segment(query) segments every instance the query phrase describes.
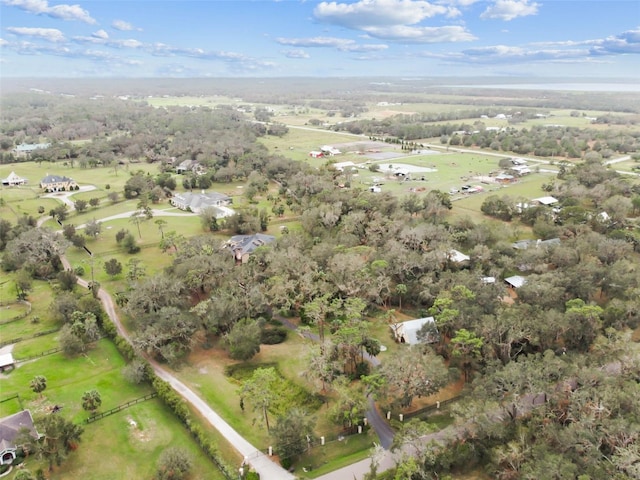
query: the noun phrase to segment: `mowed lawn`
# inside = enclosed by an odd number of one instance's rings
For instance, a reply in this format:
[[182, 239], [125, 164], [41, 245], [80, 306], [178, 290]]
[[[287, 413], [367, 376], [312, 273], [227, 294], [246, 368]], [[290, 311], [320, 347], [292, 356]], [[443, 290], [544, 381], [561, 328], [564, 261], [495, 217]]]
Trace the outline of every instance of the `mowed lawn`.
[[[177, 444], [189, 452], [194, 461], [194, 479], [224, 478], [191, 439], [188, 433], [158, 398], [141, 403], [94, 423], [84, 426], [85, 432], [79, 447], [60, 468], [56, 467], [50, 479], [76, 479], [151, 478], [161, 452], [169, 446]], [[68, 358], [59, 353], [22, 363], [13, 371], [0, 375], [1, 400], [19, 394], [22, 406], [16, 400], [0, 403], [0, 417], [17, 412], [22, 407], [29, 409], [35, 417], [51, 414], [51, 409], [56, 405], [63, 408], [59, 414], [81, 425], [90, 414], [81, 408], [82, 393], [95, 388], [101, 393], [102, 405], [99, 411], [104, 411], [151, 392], [151, 387], [147, 385], [135, 385], [128, 382], [122, 377], [122, 369], [126, 364], [111, 341], [103, 338], [84, 354], [73, 358]], [[47, 377], [47, 389], [40, 395], [30, 390], [29, 383], [36, 374]], [[36, 459], [29, 459], [27, 467], [34, 470], [40, 465]]]
[[15, 338], [32, 336], [36, 333], [54, 329], [59, 326], [53, 317], [49, 306], [53, 298], [53, 292], [48, 282], [35, 280], [32, 283], [32, 288], [27, 299], [31, 305], [30, 310], [27, 304], [16, 304], [15, 273], [11, 272], [3, 272], [3, 279], [0, 283], [0, 301], [3, 305], [0, 317], [0, 342], [5, 343]]
[[81, 445], [55, 473], [50, 479], [54, 480], [89, 479], [94, 480], [131, 479], [148, 479], [153, 478], [158, 460], [162, 452], [169, 447], [176, 446], [187, 452], [193, 462], [193, 468], [188, 480], [221, 480], [225, 478], [194, 442], [188, 433], [165, 405], [159, 399], [151, 399], [86, 426]]
[[[240, 407], [240, 397], [238, 393], [241, 387], [241, 383], [225, 375], [225, 367], [239, 362], [230, 359], [222, 346], [217, 345], [210, 349], [198, 349], [188, 357], [187, 363], [174, 372], [179, 378], [193, 389], [232, 426], [258, 449], [264, 450], [273, 443], [268, 434], [259, 410], [255, 411], [250, 399], [246, 399], [244, 412]], [[247, 363], [258, 367], [262, 365], [276, 363], [281, 374], [289, 381], [311, 391], [311, 386], [305, 379], [307, 341], [290, 331], [287, 341], [278, 345], [261, 345], [261, 352]], [[275, 422], [275, 417], [269, 421]]]
[[75, 180], [80, 186], [87, 185], [94, 185], [100, 190], [105, 189], [108, 184], [111, 190], [122, 191], [126, 182], [130, 177], [130, 173], [134, 173], [139, 170], [154, 175], [159, 173], [158, 164], [138, 163], [133, 163], [115, 170], [110, 167], [82, 168], [76, 164], [72, 167], [61, 162], [54, 163], [46, 162], [38, 163], [31, 161], [0, 166], [0, 178], [6, 178], [12, 170], [19, 176], [28, 180], [27, 187], [38, 190], [40, 182], [47, 174], [70, 177]]

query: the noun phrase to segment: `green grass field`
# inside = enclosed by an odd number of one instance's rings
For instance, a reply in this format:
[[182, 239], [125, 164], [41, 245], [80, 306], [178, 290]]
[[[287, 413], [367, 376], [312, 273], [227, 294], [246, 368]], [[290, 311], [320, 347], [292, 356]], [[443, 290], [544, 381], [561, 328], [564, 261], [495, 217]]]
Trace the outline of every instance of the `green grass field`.
[[[57, 332], [16, 343], [13, 347], [13, 356], [20, 362], [16, 369], [0, 374], [0, 418], [28, 408], [35, 417], [47, 415], [55, 404], [63, 408], [61, 414], [79, 424], [90, 415], [80, 407], [83, 392], [95, 388], [100, 392], [102, 400], [101, 412], [152, 392], [149, 385], [136, 386], [125, 381], [121, 372], [125, 362], [111, 341], [103, 338], [84, 354], [69, 359], [60, 352], [23, 362], [19, 361], [59, 346]], [[80, 478], [103, 479], [121, 478], [121, 471], [133, 478], [151, 478], [160, 453], [169, 445], [180, 445], [188, 451], [194, 462], [193, 479], [220, 479], [224, 478], [210, 461], [205, 457], [184, 428], [158, 399], [139, 404], [124, 411], [86, 426], [80, 446], [61, 467], [56, 467], [49, 478], [62, 480]], [[54, 293], [48, 282], [35, 281], [28, 298], [34, 308], [25, 318], [0, 324], [0, 339], [6, 340], [47, 330], [58, 325], [52, 317], [49, 306]], [[13, 295], [13, 274], [9, 272], [0, 286], [0, 295], [5, 303], [11, 302]], [[239, 462], [237, 455], [218, 434], [210, 433], [210, 438], [219, 445], [231, 463]], [[34, 393], [28, 384], [36, 374], [47, 377], [47, 387], [42, 395]], [[33, 457], [27, 460], [26, 467], [34, 471], [43, 465]], [[18, 394], [20, 398], [1, 402]], [[31, 321], [36, 316], [40, 319], [36, 324]], [[205, 431], [210, 432], [211, 426], [204, 425]], [[100, 455], [95, 452], [109, 452], [109, 455]]]
[[[70, 479], [81, 478], [102, 479], [121, 478], [121, 472], [128, 472], [129, 478], [150, 478], [160, 453], [169, 445], [179, 445], [189, 451], [194, 461], [193, 479], [224, 478], [206, 458], [192, 441], [184, 428], [159, 400], [149, 400], [87, 426], [80, 446], [61, 467], [55, 469], [51, 479]], [[124, 381], [121, 371], [125, 363], [113, 344], [105, 339], [96, 343], [95, 347], [84, 354], [73, 358], [67, 358], [60, 353], [19, 364], [16, 369], [2, 375], [0, 400], [19, 394], [22, 404], [14, 400], [0, 403], [0, 416], [6, 416], [27, 407], [35, 417], [49, 414], [54, 405], [62, 407], [61, 415], [79, 424], [90, 415], [80, 407], [83, 392], [96, 388], [100, 393], [102, 400], [101, 412], [152, 392], [149, 385], [137, 386]], [[37, 374], [47, 377], [47, 387], [42, 395], [31, 392], [29, 381]], [[29, 459], [26, 466], [35, 470], [40, 464], [34, 459]], [[99, 455], [95, 452], [109, 452], [109, 455]], [[49, 345], [41, 343], [41, 349]]]

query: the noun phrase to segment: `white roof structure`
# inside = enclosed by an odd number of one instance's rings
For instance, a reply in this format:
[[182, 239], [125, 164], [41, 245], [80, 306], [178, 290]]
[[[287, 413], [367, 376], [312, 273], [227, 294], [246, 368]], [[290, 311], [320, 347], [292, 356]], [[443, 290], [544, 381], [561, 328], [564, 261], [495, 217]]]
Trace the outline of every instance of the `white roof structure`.
[[531, 173], [531, 169], [526, 165], [515, 165], [510, 169], [522, 175], [525, 174]]
[[10, 366], [15, 364], [15, 361], [11, 353], [6, 353], [4, 354], [0, 354], [0, 369]]
[[332, 146], [328, 145], [325, 145], [320, 148], [320, 149], [323, 153], [327, 153], [330, 155], [337, 155], [341, 153], [342, 152], [338, 149]]
[[2, 179], [2, 184], [11, 186], [16, 185], [21, 185], [25, 183], [26, 183], [26, 179], [19, 177], [13, 170], [6, 179]]
[[526, 278], [521, 276], [516, 275], [506, 278], [505, 279], [506, 284], [507, 283], [514, 288], [518, 288], [523, 286], [527, 281]]
[[448, 258], [451, 261], [455, 263], [462, 263], [470, 260], [470, 256], [467, 255], [457, 250], [453, 249], [449, 251]]
[[531, 200], [534, 202], [541, 203], [539, 204], [546, 205], [552, 205], [556, 203], [558, 203], [559, 200], [554, 197], [550, 196], [545, 196], [543, 197], [538, 198]]
[[[432, 323], [435, 330], [435, 321], [434, 317], [427, 317], [418, 319], [411, 320], [391, 325], [391, 328], [394, 333], [396, 340], [402, 343], [406, 343], [412, 345], [419, 344], [420, 342], [417, 336], [418, 331], [427, 323]], [[427, 341], [430, 342], [437, 341], [428, 337]]]
[[350, 161], [346, 161], [344, 162], [340, 162], [332, 164], [333, 168], [337, 170], [342, 172], [345, 168], [350, 167], [355, 167], [355, 166], [354, 162]]

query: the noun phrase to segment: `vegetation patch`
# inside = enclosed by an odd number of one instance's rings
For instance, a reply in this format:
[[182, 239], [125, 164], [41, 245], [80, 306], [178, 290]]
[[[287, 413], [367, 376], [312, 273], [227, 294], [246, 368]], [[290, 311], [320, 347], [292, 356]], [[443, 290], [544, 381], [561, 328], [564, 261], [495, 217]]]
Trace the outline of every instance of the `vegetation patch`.
[[277, 382], [274, 389], [278, 400], [272, 407], [273, 411], [277, 413], [284, 411], [293, 406], [304, 407], [307, 411], [312, 412], [317, 410], [321, 407], [323, 402], [321, 397], [313, 394], [304, 388], [286, 379], [279, 371], [278, 364], [274, 363], [253, 364], [243, 363], [225, 366], [225, 374], [239, 383], [242, 383], [249, 379], [257, 369], [262, 369], [273, 368], [277, 374]]

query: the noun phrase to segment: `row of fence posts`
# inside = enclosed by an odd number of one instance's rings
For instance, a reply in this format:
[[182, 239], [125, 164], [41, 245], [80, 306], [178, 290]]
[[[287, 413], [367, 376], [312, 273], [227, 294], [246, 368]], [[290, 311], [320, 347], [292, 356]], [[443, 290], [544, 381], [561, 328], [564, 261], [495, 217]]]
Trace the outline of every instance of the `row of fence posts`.
[[[357, 433], [362, 435], [363, 429], [363, 425], [366, 426], [368, 425], [368, 420], [365, 416], [363, 419], [363, 424], [357, 426]], [[325, 436], [320, 436], [320, 446], [324, 446], [326, 442]], [[273, 447], [269, 445], [268, 450], [268, 455], [273, 457]], [[386, 416], [387, 420], [391, 420], [391, 411], [387, 411]], [[404, 414], [400, 413], [399, 416], [399, 421], [402, 422], [404, 421]], [[436, 409], [440, 409], [440, 401], [436, 401]]]

